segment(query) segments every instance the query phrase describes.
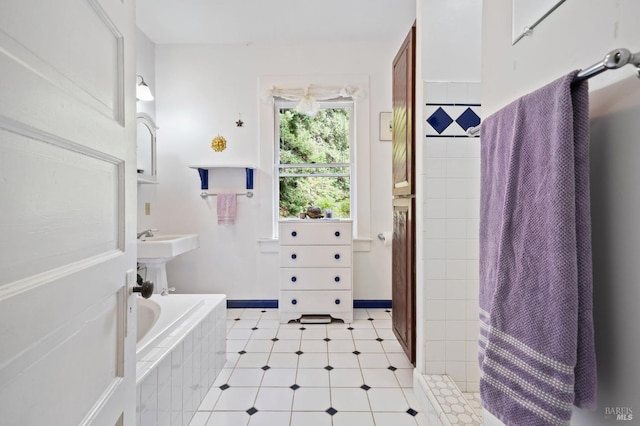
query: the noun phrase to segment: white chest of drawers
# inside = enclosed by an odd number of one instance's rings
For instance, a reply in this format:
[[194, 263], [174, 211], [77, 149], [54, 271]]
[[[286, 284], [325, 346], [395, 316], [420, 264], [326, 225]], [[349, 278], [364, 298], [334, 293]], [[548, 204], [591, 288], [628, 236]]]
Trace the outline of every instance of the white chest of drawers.
[[293, 320], [298, 319], [303, 315], [330, 315], [334, 318], [341, 319], [350, 324], [353, 320], [352, 275], [352, 222], [345, 220], [290, 220], [280, 221], [280, 277], [279, 316], [281, 324]]

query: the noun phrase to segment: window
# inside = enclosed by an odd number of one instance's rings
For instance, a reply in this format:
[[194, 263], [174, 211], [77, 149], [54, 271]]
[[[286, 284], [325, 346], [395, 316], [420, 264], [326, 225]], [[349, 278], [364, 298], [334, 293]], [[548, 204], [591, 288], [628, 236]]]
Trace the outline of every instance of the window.
[[276, 134], [275, 167], [278, 187], [275, 192], [278, 199], [276, 205], [278, 209], [276, 217], [283, 218], [295, 218], [301, 212], [305, 212], [310, 205], [322, 208], [323, 215], [330, 208], [334, 218], [350, 218], [352, 209], [352, 176], [354, 176], [353, 145], [354, 124], [353, 101], [321, 101], [318, 113], [313, 117], [296, 111], [294, 102], [278, 101], [276, 105]]

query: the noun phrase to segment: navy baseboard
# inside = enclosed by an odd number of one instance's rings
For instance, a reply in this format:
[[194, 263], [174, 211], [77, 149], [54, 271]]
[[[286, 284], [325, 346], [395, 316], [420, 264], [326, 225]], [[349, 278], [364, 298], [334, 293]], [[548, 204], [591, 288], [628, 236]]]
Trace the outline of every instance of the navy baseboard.
[[278, 299], [268, 300], [256, 300], [248, 299], [250, 300], [243, 299], [245, 300], [227, 300], [227, 308], [260, 308], [264, 309], [271, 308], [278, 308]]
[[[227, 300], [227, 308], [256, 308], [269, 309], [278, 308], [278, 300], [276, 299], [259, 300], [251, 299], [242, 299], [238, 300]], [[391, 300], [353, 300], [353, 308], [390, 309], [392, 305]]]
[[392, 300], [375, 300], [354, 300], [353, 302], [354, 308], [361, 308], [382, 309], [391, 309], [392, 305]]

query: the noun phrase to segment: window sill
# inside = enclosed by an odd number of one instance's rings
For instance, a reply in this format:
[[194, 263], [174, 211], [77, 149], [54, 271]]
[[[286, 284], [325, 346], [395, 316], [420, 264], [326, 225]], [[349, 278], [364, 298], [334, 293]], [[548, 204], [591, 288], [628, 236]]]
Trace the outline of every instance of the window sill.
[[[260, 249], [261, 253], [279, 253], [279, 239], [264, 239], [259, 239], [258, 242]], [[371, 250], [372, 239], [368, 238], [357, 238], [353, 240], [353, 252], [370, 252]]]

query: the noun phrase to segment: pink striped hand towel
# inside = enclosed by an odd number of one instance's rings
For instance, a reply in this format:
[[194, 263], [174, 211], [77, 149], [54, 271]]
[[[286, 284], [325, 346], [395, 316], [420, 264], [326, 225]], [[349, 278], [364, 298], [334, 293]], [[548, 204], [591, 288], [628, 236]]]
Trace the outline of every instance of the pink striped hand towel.
[[219, 225], [231, 225], [235, 223], [236, 216], [237, 210], [237, 202], [235, 193], [228, 194], [217, 194], [217, 216]]

